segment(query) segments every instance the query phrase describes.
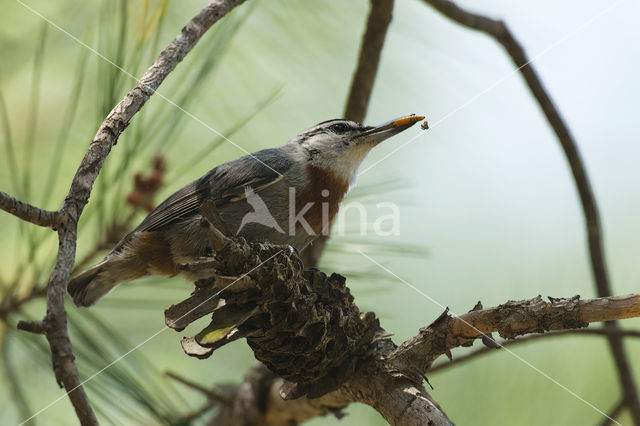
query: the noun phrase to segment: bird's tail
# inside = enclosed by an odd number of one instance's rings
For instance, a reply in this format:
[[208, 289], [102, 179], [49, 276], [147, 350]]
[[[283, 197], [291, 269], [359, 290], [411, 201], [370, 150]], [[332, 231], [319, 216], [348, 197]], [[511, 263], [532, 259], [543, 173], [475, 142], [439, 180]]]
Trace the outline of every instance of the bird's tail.
[[76, 305], [82, 307], [92, 306], [119, 284], [124, 281], [128, 281], [144, 275], [140, 270], [140, 264], [131, 259], [123, 259], [114, 258], [110, 259], [106, 259], [96, 265], [72, 278], [69, 283], [68, 287], [68, 291]]
[[104, 271], [104, 265], [109, 261], [100, 263], [72, 278], [68, 285], [68, 291], [74, 302], [77, 306], [90, 306], [94, 304], [118, 284], [110, 280], [106, 280], [101, 276]]

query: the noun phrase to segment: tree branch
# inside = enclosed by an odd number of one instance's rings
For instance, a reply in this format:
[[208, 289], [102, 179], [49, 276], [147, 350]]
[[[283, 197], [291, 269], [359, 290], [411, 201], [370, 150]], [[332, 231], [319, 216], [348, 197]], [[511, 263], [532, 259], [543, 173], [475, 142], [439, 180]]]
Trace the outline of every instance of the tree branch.
[[241, 385], [227, 388], [230, 402], [219, 407], [220, 411], [212, 423], [223, 426], [257, 425], [272, 426], [286, 426], [300, 423], [318, 416], [333, 415], [339, 419], [343, 417], [342, 409], [352, 402], [360, 402], [372, 406], [392, 425], [453, 425], [435, 402], [427, 395], [421, 385], [402, 377], [394, 377], [392, 373], [368, 369], [366, 373], [356, 373], [353, 378], [337, 391], [312, 399], [305, 397], [292, 400], [283, 399], [281, 387], [286, 383], [267, 369], [264, 365], [260, 364], [254, 367], [245, 378]]
[[340, 410], [347, 405], [341, 402], [334, 402], [327, 398], [309, 399], [305, 397], [298, 399], [285, 401], [280, 394], [280, 389], [285, 382], [262, 364], [257, 364], [247, 373], [242, 384], [234, 386], [227, 386], [225, 390], [228, 398], [228, 403], [219, 406], [220, 411], [212, 423], [224, 426], [256, 425], [275, 426], [287, 426], [300, 423], [318, 416], [333, 414], [340, 418]]
[[134, 115], [138, 112], [167, 76], [186, 55], [209, 28], [233, 8], [244, 2], [244, 0], [215, 0], [206, 5], [194, 18], [185, 25], [181, 32], [160, 54], [153, 65], [149, 68], [131, 91], [112, 110], [101, 125], [74, 177], [67, 196], [59, 213], [57, 225], [60, 244], [56, 264], [48, 282], [47, 295], [47, 312], [42, 324], [51, 349], [54, 372], [59, 385], [64, 386], [79, 419], [82, 424], [93, 425], [97, 424], [97, 420], [82, 386], [74, 360], [71, 343], [68, 336], [66, 314], [64, 303], [66, 288], [75, 260], [77, 229], [77, 223], [88, 200], [94, 183], [107, 156]]
[[563, 337], [574, 335], [579, 336], [586, 335], [602, 337], [612, 333], [618, 333], [623, 337], [640, 337], [640, 331], [634, 330], [611, 330], [604, 328], [597, 329], [577, 329], [558, 331], [541, 334], [534, 334], [514, 339], [497, 342], [499, 346], [497, 348], [486, 346], [460, 356], [449, 361], [445, 361], [434, 366], [429, 369], [430, 374], [451, 368], [462, 363], [466, 362], [490, 353], [494, 353], [496, 349], [503, 347], [510, 347], [543, 339], [548, 340], [548, 338]]
[[209, 399], [216, 402], [221, 403], [226, 403], [227, 401], [224, 397], [215, 392], [204, 387], [196, 383], [176, 374], [172, 372], [166, 372], [165, 375], [170, 378], [184, 385], [185, 386], [202, 393]]
[[25, 295], [19, 296], [12, 293], [0, 301], [0, 319], [6, 322], [10, 314], [20, 311], [22, 309], [23, 305], [34, 299], [42, 297], [46, 295], [46, 287], [38, 287], [35, 283]]
[[[581, 300], [577, 297], [566, 299], [552, 299], [545, 303], [541, 297], [523, 301], [509, 302], [494, 308], [472, 311], [458, 317], [452, 317], [446, 312], [429, 326], [422, 329], [418, 335], [397, 347], [386, 337], [373, 342], [366, 357], [360, 360], [358, 368], [350, 379], [337, 390], [313, 399], [305, 397], [293, 400], [285, 400], [288, 395], [286, 382], [262, 366], [255, 366], [240, 385], [226, 388], [228, 403], [219, 406], [220, 412], [213, 423], [221, 425], [246, 425], [250, 424], [283, 425], [301, 422], [317, 416], [329, 414], [341, 416], [341, 410], [353, 401], [372, 405], [391, 425], [451, 424], [449, 419], [423, 389], [421, 384], [424, 373], [436, 371], [430, 368], [431, 363], [440, 356], [459, 346], [466, 346], [484, 334], [495, 331], [508, 338], [528, 333], [544, 333], [549, 330], [583, 327], [592, 322], [640, 316], [640, 294], [624, 296]], [[534, 337], [559, 335], [559, 333], [548, 333]], [[592, 330], [600, 334], [607, 331]]]
[[[455, 22], [472, 29], [486, 33], [502, 45], [520, 72], [533, 95], [554, 131], [561, 145], [572, 172], [581, 201], [588, 241], [591, 264], [598, 296], [605, 297], [612, 294], [602, 242], [602, 230], [598, 208], [586, 170], [575, 140], [542, 83], [523, 48], [513, 35], [504, 22], [466, 11], [449, 0], [423, 0]], [[607, 336], [615, 361], [624, 396], [625, 403], [629, 405], [635, 425], [640, 425], [640, 400], [637, 388], [624, 347], [622, 338], [613, 332]], [[617, 328], [617, 324], [613, 322], [603, 325], [612, 330]]]
[[47, 330], [46, 322], [42, 321], [32, 321], [20, 320], [17, 325], [17, 329], [20, 330], [36, 334], [46, 334]]
[[0, 191], [0, 209], [4, 210], [13, 215], [25, 221], [27, 221], [40, 226], [47, 227], [56, 228], [59, 216], [58, 212], [43, 210], [15, 198], [4, 192]]
[[607, 426], [613, 423], [612, 419], [614, 419], [620, 415], [624, 409], [626, 405], [624, 399], [622, 399], [616, 403], [613, 408], [608, 411], [607, 417], [604, 418], [600, 424], [602, 426]]
[[[361, 41], [359, 60], [353, 76], [350, 91], [345, 105], [344, 118], [362, 123], [365, 118], [378, 69], [381, 53], [392, 16], [394, 0], [371, 0], [371, 6], [366, 28]], [[326, 246], [329, 235], [319, 235], [313, 242], [301, 252], [301, 259], [306, 267], [316, 267]]]
[[392, 18], [394, 0], [372, 0], [366, 30], [363, 36], [360, 51], [359, 61], [353, 77], [349, 95], [345, 107], [344, 118], [360, 122], [365, 118], [378, 69], [379, 62], [387, 31]]
[[533, 299], [515, 302], [508, 302], [495, 308], [475, 310], [458, 317], [451, 317], [446, 312], [430, 326], [420, 330], [419, 335], [403, 343], [391, 357], [407, 368], [411, 368], [424, 375], [434, 360], [442, 354], [448, 354], [451, 349], [466, 344], [474, 339], [497, 331], [502, 337], [510, 339], [525, 334], [585, 327], [589, 323], [636, 317], [640, 317], [640, 293], [630, 295], [581, 300], [577, 296], [569, 299], [560, 299], [550, 298], [550, 302], [544, 302], [540, 296]]

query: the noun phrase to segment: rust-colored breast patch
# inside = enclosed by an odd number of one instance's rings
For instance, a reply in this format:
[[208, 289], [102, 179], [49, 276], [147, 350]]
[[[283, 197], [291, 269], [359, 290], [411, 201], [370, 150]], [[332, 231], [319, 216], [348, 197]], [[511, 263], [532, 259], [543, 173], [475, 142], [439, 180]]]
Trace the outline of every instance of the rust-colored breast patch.
[[304, 218], [314, 231], [318, 235], [322, 233], [324, 224], [323, 221], [323, 209], [327, 228], [330, 226], [338, 212], [340, 204], [349, 188], [349, 183], [343, 178], [330, 171], [309, 164], [307, 168], [310, 184], [306, 190], [300, 190], [296, 195], [296, 214], [302, 211], [308, 203], [312, 203], [310, 209], [304, 214]]
[[163, 235], [163, 231], [144, 231], [139, 234], [136, 242], [133, 248], [135, 255], [142, 264], [146, 265], [147, 273], [161, 275], [165, 274], [170, 275], [175, 275], [179, 272], [176, 265], [173, 260], [171, 253], [170, 247]]

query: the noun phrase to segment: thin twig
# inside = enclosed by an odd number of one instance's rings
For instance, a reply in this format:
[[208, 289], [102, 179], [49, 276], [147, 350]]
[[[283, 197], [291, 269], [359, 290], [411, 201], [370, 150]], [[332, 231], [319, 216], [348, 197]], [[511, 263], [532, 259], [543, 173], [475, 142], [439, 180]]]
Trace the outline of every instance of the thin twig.
[[[362, 123], [366, 115], [378, 68], [382, 50], [389, 25], [392, 19], [394, 0], [371, 0], [371, 6], [366, 28], [362, 38], [358, 63], [352, 79], [350, 91], [345, 105], [344, 118]], [[303, 250], [300, 257], [306, 267], [316, 267], [325, 248], [329, 235], [319, 235], [310, 245]]]
[[37, 298], [44, 297], [46, 294], [46, 287], [37, 287], [35, 284], [29, 291], [28, 293], [22, 296], [18, 296], [14, 294], [9, 295], [2, 300], [0, 304], [0, 319], [4, 320], [7, 319], [10, 314], [20, 311], [23, 305]]
[[203, 394], [210, 400], [213, 402], [221, 403], [224, 404], [229, 402], [224, 396], [220, 395], [214, 391], [183, 377], [176, 374], [172, 372], [165, 372], [166, 376], [182, 384]]
[[185, 25], [181, 32], [160, 54], [153, 65], [149, 68], [131, 91], [112, 110], [101, 125], [78, 169], [71, 184], [70, 189], [59, 214], [57, 225], [60, 244], [56, 264], [48, 282], [47, 293], [47, 313], [43, 321], [46, 337], [50, 345], [54, 370], [58, 384], [65, 388], [81, 424], [96, 425], [97, 421], [79, 377], [67, 329], [67, 322], [64, 301], [67, 285], [75, 260], [77, 232], [77, 223], [88, 200], [94, 183], [107, 156], [134, 115], [139, 111], [168, 75], [187, 54], [210, 27], [235, 7], [245, 0], [215, 0], [206, 5], [194, 18]]
[[366, 29], [362, 40], [358, 65], [353, 77], [349, 95], [345, 107], [344, 118], [360, 122], [365, 118], [378, 69], [381, 53], [392, 16], [394, 0], [372, 0]]
[[[466, 11], [449, 0], [423, 0], [444, 15], [463, 26], [486, 33], [502, 45], [518, 69], [554, 131], [562, 147], [572, 172], [581, 201], [589, 247], [591, 264], [598, 296], [605, 297], [612, 294], [602, 242], [602, 230], [598, 208], [588, 175], [574, 138], [543, 85], [536, 71], [521, 45], [515, 38], [504, 22]], [[626, 404], [628, 404], [635, 424], [640, 426], [640, 400], [629, 362], [621, 337], [613, 333], [607, 336], [615, 361]], [[616, 322], [604, 324], [612, 330], [618, 327]]]
[[[601, 336], [613, 333], [618, 333], [624, 337], [640, 337], [640, 331], [636, 330], [617, 330], [613, 331], [603, 328], [597, 328], [593, 329], [577, 329], [558, 331], [541, 334], [533, 334], [514, 339], [497, 342], [500, 347], [512, 347], [538, 340], [559, 337], [588, 335], [586, 336]], [[475, 359], [484, 355], [497, 352], [495, 348], [486, 346], [470, 352], [469, 352], [450, 361], [445, 361], [434, 366], [429, 369], [429, 374], [431, 374], [452, 368], [468, 361]]]
[[43, 321], [32, 321], [20, 320], [17, 325], [17, 329], [20, 330], [25, 331], [36, 334], [46, 334], [47, 330], [47, 324]]
[[56, 228], [59, 216], [58, 212], [43, 210], [15, 198], [6, 193], [0, 191], [0, 209], [4, 210], [13, 215], [25, 221], [44, 227]]
[[214, 409], [218, 404], [212, 401], [207, 401], [202, 407], [184, 415], [180, 418], [177, 424], [185, 424], [189, 425], [196, 419], [202, 416], [208, 412]]
[[[184, 385], [205, 395], [208, 401], [202, 407], [183, 416], [181, 420], [185, 423], [188, 423], [200, 417], [206, 413], [219, 406], [229, 405], [230, 401], [227, 396], [219, 393], [214, 390], [208, 389], [201, 385], [172, 372], [165, 372], [166, 376]], [[227, 394], [231, 393], [229, 386], [222, 385], [216, 387], [225, 390]], [[235, 389], [235, 385], [231, 387]]]
[[607, 417], [604, 418], [600, 424], [602, 426], [608, 426], [612, 424], [614, 419], [620, 415], [624, 409], [626, 405], [624, 399], [620, 399], [614, 406], [611, 410], [608, 411]]

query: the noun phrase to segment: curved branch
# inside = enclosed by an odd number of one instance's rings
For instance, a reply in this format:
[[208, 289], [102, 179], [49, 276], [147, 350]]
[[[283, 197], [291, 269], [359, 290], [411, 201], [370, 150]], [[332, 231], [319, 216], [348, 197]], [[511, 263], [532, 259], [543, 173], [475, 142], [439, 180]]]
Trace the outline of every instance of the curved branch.
[[[353, 75], [350, 90], [347, 99], [343, 116], [347, 119], [362, 122], [365, 118], [374, 84], [387, 31], [392, 18], [394, 0], [371, 0], [371, 6], [366, 28], [362, 38], [358, 63]], [[324, 251], [329, 235], [319, 235], [313, 242], [301, 252], [301, 259], [306, 267], [316, 267]]]
[[4, 210], [13, 215], [21, 219], [43, 227], [50, 227], [55, 229], [57, 227], [58, 217], [58, 212], [44, 210], [21, 201], [0, 190], [0, 209]]
[[[574, 138], [555, 105], [548, 94], [523, 48], [513, 35], [504, 22], [464, 10], [449, 0], [423, 0], [455, 22], [472, 29], [486, 33], [502, 45], [513, 62], [517, 66], [530, 90], [557, 136], [570, 167], [581, 201], [588, 241], [591, 264], [598, 296], [604, 297], [612, 294], [602, 240], [602, 229], [598, 207], [586, 169]], [[614, 358], [623, 392], [625, 403], [629, 405], [635, 425], [640, 425], [640, 400], [637, 387], [621, 337], [612, 333], [607, 336]], [[605, 327], [613, 330], [617, 328], [617, 323], [605, 323]]]
[[345, 107], [344, 118], [360, 122], [364, 120], [377, 73], [379, 62], [387, 31], [392, 18], [394, 0], [372, 0], [366, 30], [363, 36], [358, 64], [352, 80], [350, 91]]
[[[42, 324], [44, 333], [50, 345], [55, 376], [59, 385], [64, 386], [81, 423], [93, 425], [98, 423], [80, 380], [67, 330], [67, 322], [64, 301], [67, 284], [74, 265], [77, 234], [77, 223], [88, 200], [94, 183], [107, 156], [134, 115], [138, 112], [167, 76], [187, 54], [210, 27], [235, 7], [241, 4], [245, 0], [214, 0], [204, 7], [192, 20], [187, 23], [175, 39], [166, 46], [154, 63], [145, 73], [135, 86], [112, 110], [100, 126], [72, 181], [69, 192], [59, 213], [58, 232], [60, 242], [56, 264], [48, 282], [47, 293], [47, 312]], [[29, 325], [22, 323], [22, 329]]]
[[449, 361], [445, 361], [437, 364], [429, 369], [430, 374], [442, 371], [490, 353], [494, 353], [497, 348], [508, 347], [517, 346], [542, 339], [548, 340], [548, 338], [589, 335], [601, 337], [613, 333], [617, 333], [624, 337], [633, 337], [640, 338], [640, 331], [636, 330], [610, 330], [603, 327], [595, 329], [575, 329], [551, 332], [542, 334], [535, 334], [529, 335], [519, 338], [497, 342], [499, 346], [496, 348], [488, 346], [483, 347], [455, 358]]
[[624, 409], [626, 405], [624, 399], [621, 399], [609, 410], [607, 415], [600, 424], [602, 426], [607, 426], [613, 423], [613, 420], [621, 414]]
[[11, 295], [0, 301], [0, 319], [6, 322], [10, 314], [20, 311], [22, 309], [23, 305], [34, 299], [42, 297], [46, 295], [46, 287], [39, 287], [35, 285], [24, 295]]
[[398, 362], [398, 368], [410, 369], [424, 375], [435, 359], [444, 354], [449, 354], [450, 350], [496, 331], [503, 337], [508, 339], [531, 333], [543, 333], [547, 331], [581, 328], [592, 322], [604, 322], [613, 320], [640, 316], [640, 294], [580, 300], [577, 296], [569, 299], [560, 299], [550, 298], [550, 302], [544, 302], [540, 296], [533, 299], [515, 302], [511, 301], [494, 308], [475, 310], [458, 317], [452, 317], [446, 312], [428, 327], [421, 329], [418, 335], [402, 344], [390, 357]]

